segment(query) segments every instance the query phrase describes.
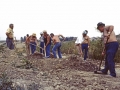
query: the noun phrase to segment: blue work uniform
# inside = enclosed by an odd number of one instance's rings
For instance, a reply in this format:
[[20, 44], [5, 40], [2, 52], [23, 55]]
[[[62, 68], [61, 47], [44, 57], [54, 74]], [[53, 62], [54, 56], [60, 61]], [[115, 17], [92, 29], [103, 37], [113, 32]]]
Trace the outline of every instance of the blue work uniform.
[[37, 38], [32, 38], [30, 39], [34, 41], [31, 42], [30, 40], [30, 44], [31, 52], [33, 55], [36, 50], [36, 44], [35, 39]]
[[44, 41], [46, 48], [46, 57], [49, 58], [50, 57], [50, 53], [51, 41], [51, 37], [49, 43], [46, 47], [47, 41], [47, 37], [44, 37]]
[[61, 42], [56, 42], [54, 46], [53, 47], [52, 51], [54, 55], [54, 58], [57, 58], [56, 51], [57, 50], [58, 50], [58, 54], [59, 58], [63, 58], [62, 57], [60, 49], [61, 47]]
[[[88, 43], [83, 43], [81, 44], [82, 50], [83, 53], [85, 49], [84, 57], [84, 61], [85, 60], [89, 57], [87, 56], [88, 50]], [[84, 37], [83, 40], [85, 40]]]
[[105, 74], [107, 74], [108, 70], [110, 70], [110, 75], [114, 77], [116, 77], [115, 64], [114, 60], [116, 52], [117, 52], [119, 46], [118, 42], [110, 42], [105, 45], [106, 49], [106, 53], [105, 62], [105, 68], [101, 71]]

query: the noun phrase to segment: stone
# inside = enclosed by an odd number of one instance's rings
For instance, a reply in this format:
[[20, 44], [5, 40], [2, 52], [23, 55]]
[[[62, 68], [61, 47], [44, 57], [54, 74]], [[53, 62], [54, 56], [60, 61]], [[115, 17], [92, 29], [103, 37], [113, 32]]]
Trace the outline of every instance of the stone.
[[45, 87], [44, 90], [53, 90], [55, 89], [51, 86], [47, 87]]

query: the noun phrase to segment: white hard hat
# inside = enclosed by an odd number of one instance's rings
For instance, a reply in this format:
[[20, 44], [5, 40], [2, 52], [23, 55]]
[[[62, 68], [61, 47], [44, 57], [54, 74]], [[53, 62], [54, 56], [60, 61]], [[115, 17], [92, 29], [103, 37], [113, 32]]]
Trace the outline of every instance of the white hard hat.
[[43, 33], [48, 32], [45, 30], [43, 30]]
[[43, 34], [43, 32], [39, 33], [42, 34]]

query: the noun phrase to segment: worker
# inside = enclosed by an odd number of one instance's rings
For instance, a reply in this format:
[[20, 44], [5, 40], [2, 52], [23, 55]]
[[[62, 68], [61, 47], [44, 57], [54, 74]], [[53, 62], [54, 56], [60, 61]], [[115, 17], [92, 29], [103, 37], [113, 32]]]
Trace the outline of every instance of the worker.
[[43, 32], [41, 32], [40, 35], [40, 45], [41, 49], [40, 47], [40, 53], [44, 54], [44, 39]]

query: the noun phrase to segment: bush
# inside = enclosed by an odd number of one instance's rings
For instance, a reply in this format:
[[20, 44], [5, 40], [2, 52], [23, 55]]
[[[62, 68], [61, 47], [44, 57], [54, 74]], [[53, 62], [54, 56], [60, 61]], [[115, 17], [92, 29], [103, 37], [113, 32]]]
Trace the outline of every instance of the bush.
[[[90, 59], [97, 60], [104, 60], [104, 57], [101, 55], [103, 48], [102, 42], [99, 38], [99, 40], [91, 41], [90, 44], [89, 52], [88, 56]], [[77, 51], [75, 45], [75, 41], [67, 41], [62, 43], [61, 51], [62, 53], [71, 54], [77, 54]], [[119, 63], [120, 61], [120, 49], [119, 49], [116, 54], [115, 61], [115, 62]]]
[[63, 42], [61, 48], [61, 52], [67, 54], [77, 54], [77, 51], [75, 45], [75, 41], [65, 41], [67, 42]]

